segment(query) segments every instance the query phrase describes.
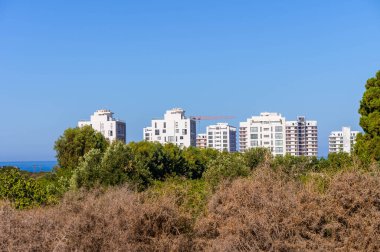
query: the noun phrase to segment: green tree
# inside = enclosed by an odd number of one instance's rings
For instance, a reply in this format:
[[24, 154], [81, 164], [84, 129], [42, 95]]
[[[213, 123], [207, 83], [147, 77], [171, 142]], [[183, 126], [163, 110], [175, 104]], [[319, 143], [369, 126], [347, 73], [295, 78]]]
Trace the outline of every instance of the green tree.
[[59, 166], [64, 169], [73, 170], [77, 167], [79, 163], [79, 159], [92, 149], [98, 149], [102, 152], [107, 148], [108, 142], [101, 133], [97, 132], [90, 126], [86, 126], [81, 128], [71, 128], [67, 129], [64, 133], [55, 143], [54, 149], [56, 150], [56, 155], [58, 162]]
[[223, 181], [231, 181], [236, 178], [248, 176], [251, 170], [247, 166], [245, 161], [243, 157], [240, 153], [223, 153], [218, 156], [215, 160], [211, 161], [208, 166], [209, 166], [204, 174], [204, 178], [206, 182], [210, 185], [213, 190]]
[[101, 162], [101, 175], [102, 179], [101, 183], [105, 185], [119, 185], [123, 183], [128, 179], [132, 179], [135, 175], [133, 173], [134, 169], [132, 167], [132, 155], [130, 147], [121, 142], [118, 141], [111, 144], [107, 149], [104, 154], [103, 158]]
[[253, 169], [266, 162], [271, 160], [272, 159], [272, 155], [269, 149], [267, 148], [252, 148], [243, 153], [247, 166], [251, 169]]
[[374, 161], [380, 161], [380, 71], [378, 71], [375, 77], [368, 79], [365, 86], [366, 90], [363, 95], [360, 105], [359, 112], [361, 116], [360, 121], [360, 126], [363, 128], [364, 134], [359, 134], [357, 138], [357, 143], [355, 147], [355, 152], [362, 160], [367, 162]]
[[3, 167], [0, 171], [0, 199], [4, 199], [8, 200], [13, 204], [15, 208], [22, 209], [31, 207], [37, 205], [48, 204], [49, 198], [45, 187], [33, 178], [31, 178], [26, 175], [21, 173], [19, 169], [15, 168], [9, 168], [3, 169]]
[[74, 170], [70, 180], [70, 185], [72, 189], [76, 189], [83, 188], [89, 189], [101, 183], [102, 176], [101, 175], [101, 161], [103, 156], [102, 152], [98, 149], [92, 149], [86, 153], [81, 159], [77, 168]]
[[198, 148], [194, 147], [188, 147], [183, 150], [183, 155], [186, 161], [186, 166], [187, 170], [185, 172], [185, 177], [189, 178], [190, 179], [197, 179], [201, 178], [208, 165], [211, 160], [215, 160], [220, 154], [221, 153], [217, 150], [209, 148], [203, 149]]

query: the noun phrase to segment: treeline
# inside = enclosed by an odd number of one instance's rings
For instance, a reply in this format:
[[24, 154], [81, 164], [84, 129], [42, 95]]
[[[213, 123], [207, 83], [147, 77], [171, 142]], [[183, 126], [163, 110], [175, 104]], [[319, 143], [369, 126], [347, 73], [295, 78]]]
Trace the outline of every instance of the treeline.
[[158, 143], [144, 142], [134, 142], [127, 144], [120, 142], [109, 143], [100, 133], [94, 131], [90, 126], [81, 128], [67, 129], [61, 137], [56, 141], [55, 148], [59, 165], [50, 173], [46, 173], [36, 178], [13, 168], [0, 169], [0, 198], [8, 200], [13, 203], [15, 207], [21, 209], [40, 205], [57, 204], [66, 191], [88, 190], [99, 187], [118, 186], [127, 183], [132, 190], [143, 191], [161, 182], [168, 181], [198, 180], [205, 184], [205, 188], [212, 191], [223, 181], [230, 181], [239, 177], [247, 177], [255, 168], [265, 165], [275, 170], [280, 169], [292, 177], [302, 179], [310, 173], [315, 172], [337, 171], [343, 168], [353, 166], [356, 156], [351, 156], [347, 153], [331, 154], [327, 158], [282, 156], [273, 157], [267, 149], [261, 148], [252, 149], [244, 153], [221, 153], [213, 149], [201, 149], [193, 147], [182, 149], [172, 144], [162, 145]]

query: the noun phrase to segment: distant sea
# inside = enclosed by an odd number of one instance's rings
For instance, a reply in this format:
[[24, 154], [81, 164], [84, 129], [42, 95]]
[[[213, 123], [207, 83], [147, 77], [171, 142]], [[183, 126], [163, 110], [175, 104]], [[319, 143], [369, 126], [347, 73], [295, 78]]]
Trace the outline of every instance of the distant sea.
[[21, 170], [23, 170], [31, 172], [48, 172], [52, 170], [57, 164], [57, 161], [16, 161], [14, 162], [0, 162], [0, 167], [7, 166], [12, 166], [17, 167]]

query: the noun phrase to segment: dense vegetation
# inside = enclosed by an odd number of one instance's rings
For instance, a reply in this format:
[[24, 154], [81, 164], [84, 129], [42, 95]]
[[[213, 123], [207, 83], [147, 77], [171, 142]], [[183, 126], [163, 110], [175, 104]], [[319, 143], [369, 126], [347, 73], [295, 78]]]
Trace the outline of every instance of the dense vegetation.
[[0, 169], [0, 246], [0, 250], [34, 251], [47, 250], [83, 250], [110, 251], [117, 250], [162, 251], [179, 250], [184, 251], [199, 250], [216, 251], [279, 250], [283, 251], [304, 250], [355, 250], [376, 251], [380, 250], [380, 153], [379, 103], [380, 99], [380, 71], [375, 78], [368, 80], [360, 109], [363, 131], [352, 155], [346, 153], [330, 154], [327, 158], [291, 157], [273, 157], [267, 149], [260, 148], [252, 149], [244, 153], [223, 153], [210, 149], [187, 148], [182, 149], [174, 145], [143, 142], [125, 144], [120, 142], [108, 143], [103, 136], [89, 127], [69, 129], [56, 141], [55, 148], [59, 165], [52, 173], [33, 175], [11, 167]]
[[380, 71], [377, 71], [376, 77], [368, 79], [365, 86], [366, 90], [363, 95], [362, 99], [360, 103], [359, 113], [361, 114], [360, 122], [360, 126], [363, 128], [364, 134], [359, 134], [357, 139], [356, 150], [356, 154], [361, 157], [361, 159], [367, 162], [376, 161], [380, 161]]

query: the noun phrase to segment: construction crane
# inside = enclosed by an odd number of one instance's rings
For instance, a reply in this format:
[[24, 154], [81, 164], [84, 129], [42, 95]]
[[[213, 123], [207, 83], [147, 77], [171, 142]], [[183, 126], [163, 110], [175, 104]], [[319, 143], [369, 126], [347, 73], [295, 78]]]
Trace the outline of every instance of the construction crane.
[[200, 132], [198, 131], [199, 129], [199, 124], [201, 120], [223, 120], [221, 119], [226, 120], [233, 119], [236, 117], [234, 116], [190, 116], [190, 119], [195, 120], [196, 120], [197, 124], [197, 132]]
[[212, 120], [229, 119], [233, 119], [236, 117], [232, 116], [190, 116], [190, 119], [197, 120], [197, 121], [204, 120]]

